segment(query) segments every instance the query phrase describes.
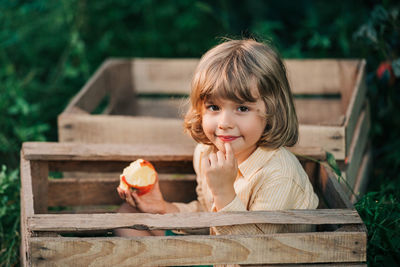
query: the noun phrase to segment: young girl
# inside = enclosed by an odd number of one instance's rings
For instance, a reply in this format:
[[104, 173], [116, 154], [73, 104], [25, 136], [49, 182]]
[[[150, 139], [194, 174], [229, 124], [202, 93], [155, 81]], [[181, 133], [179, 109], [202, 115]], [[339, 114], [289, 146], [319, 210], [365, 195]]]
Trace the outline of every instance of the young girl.
[[[216, 212], [299, 209], [315, 209], [318, 204], [318, 199], [306, 174], [296, 157], [284, 147], [294, 145], [298, 138], [298, 123], [289, 84], [287, 79], [285, 67], [277, 53], [271, 47], [251, 39], [227, 41], [209, 50], [201, 59], [192, 80], [191, 106], [185, 118], [185, 128], [198, 143], [194, 153], [193, 163], [197, 176], [197, 189], [198, 199], [190, 203], [169, 203], [164, 200], [157, 184], [151, 192], [140, 197], [134, 192], [124, 191], [118, 188], [119, 195], [129, 203], [122, 206], [121, 212], [137, 212], [162, 213], [211, 211]], [[261, 224], [215, 227], [211, 229], [211, 234], [251, 234], [296, 231], [307, 231], [307, 226], [296, 226]], [[144, 232], [127, 229], [119, 229], [117, 235], [164, 235], [163, 231]]]

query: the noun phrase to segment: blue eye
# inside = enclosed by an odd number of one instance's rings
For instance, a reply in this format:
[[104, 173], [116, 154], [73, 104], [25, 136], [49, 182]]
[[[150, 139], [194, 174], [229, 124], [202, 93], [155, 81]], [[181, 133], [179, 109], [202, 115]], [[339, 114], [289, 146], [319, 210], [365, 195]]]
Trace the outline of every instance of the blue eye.
[[239, 106], [237, 110], [241, 112], [245, 112], [249, 111], [249, 108], [245, 106], [240, 106], [240, 108]]
[[212, 111], [218, 111], [219, 109], [219, 107], [218, 106], [213, 104], [208, 104], [210, 105], [206, 105], [206, 109]]

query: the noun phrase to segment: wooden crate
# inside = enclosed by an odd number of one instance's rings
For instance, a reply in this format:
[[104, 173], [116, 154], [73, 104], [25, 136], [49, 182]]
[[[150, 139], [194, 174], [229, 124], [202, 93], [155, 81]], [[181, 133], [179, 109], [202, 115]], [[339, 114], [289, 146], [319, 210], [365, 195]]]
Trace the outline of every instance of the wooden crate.
[[[23, 266], [152, 266], [210, 264], [297, 264], [301, 265], [316, 264], [331, 266], [354, 265], [365, 266], [367, 238], [366, 229], [361, 219], [330, 170], [304, 158], [311, 157], [321, 160], [325, 159], [323, 151], [317, 148], [293, 148], [292, 152], [306, 156], [300, 158], [320, 199], [320, 208], [316, 210], [263, 211], [255, 212], [203, 213], [169, 214], [164, 215], [144, 214], [115, 214], [110, 206], [122, 203], [115, 190], [119, 179], [90, 178], [90, 172], [111, 172], [120, 171], [131, 161], [140, 157], [150, 160], [160, 174], [160, 184], [162, 192], [169, 201], [190, 201], [195, 197], [194, 192], [195, 182], [192, 166], [192, 154], [187, 154], [187, 148], [167, 144], [161, 145], [148, 144], [120, 145], [57, 143], [24, 143], [21, 153], [21, 255]], [[285, 233], [250, 235], [220, 235], [216, 236], [200, 235], [174, 236], [126, 237], [115, 237], [109, 234], [114, 228], [129, 227], [137, 229], [193, 229], [214, 226], [247, 224], [248, 223], [301, 224], [316, 225], [317, 231], [304, 233]], [[49, 179], [49, 175], [66, 171], [84, 171], [88, 173], [85, 179], [71, 179], [67, 177], [59, 179]]]
[[[110, 59], [104, 62], [92, 77], [77, 94], [58, 118], [59, 142], [107, 143], [157, 143], [194, 144], [192, 139], [183, 133], [182, 117], [187, 107], [186, 97], [190, 89], [190, 81], [199, 59], [139, 59]], [[299, 147], [318, 146], [332, 153], [336, 159], [343, 161], [349, 156], [356, 126], [360, 116], [366, 95], [365, 70], [365, 60], [324, 60], [285, 60], [289, 79], [291, 83], [300, 124]]]

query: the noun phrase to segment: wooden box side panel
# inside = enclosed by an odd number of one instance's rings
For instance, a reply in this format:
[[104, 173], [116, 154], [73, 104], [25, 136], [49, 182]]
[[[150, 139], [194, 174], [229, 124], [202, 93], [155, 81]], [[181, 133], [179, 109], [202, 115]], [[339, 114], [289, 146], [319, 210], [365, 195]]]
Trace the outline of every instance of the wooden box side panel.
[[[348, 155], [346, 158], [346, 164], [343, 172], [343, 176], [347, 183], [350, 188], [354, 189], [355, 184], [357, 175], [359, 171], [363, 156], [367, 146], [369, 134], [370, 126], [370, 121], [369, 110], [368, 105], [365, 110], [363, 110], [358, 119], [351, 145], [348, 149]], [[353, 193], [347, 188], [346, 190], [349, 196]]]
[[346, 113], [345, 120], [344, 124], [346, 132], [345, 131], [346, 137], [346, 147], [349, 147], [352, 141], [357, 122], [364, 105], [365, 106], [367, 89], [365, 67], [366, 63], [363, 59], [358, 65], [356, 78], [354, 83], [354, 87], [351, 91], [353, 92], [347, 96], [343, 98], [345, 102], [346, 106]]
[[123, 116], [92, 115], [88, 116], [82, 115], [69, 115], [65, 114], [58, 117], [59, 137], [59, 142], [103, 143], [128, 144], [142, 143], [157, 144], [176, 144], [192, 146], [194, 149], [195, 143], [191, 137], [183, 131], [183, 121], [178, 119], [172, 119], [149, 117], [137, 117], [135, 118]]
[[195, 236], [124, 238], [30, 238], [31, 245], [30, 252], [33, 266], [45, 263], [56, 266], [81, 264], [81, 266], [111, 266], [115, 265], [134, 266], [158, 266], [204, 264], [269, 264], [284, 263], [288, 264], [309, 263], [339, 262], [363, 262], [366, 258], [366, 241], [363, 233], [351, 232], [339, 232], [337, 233], [314, 233], [265, 235], [249, 236]]

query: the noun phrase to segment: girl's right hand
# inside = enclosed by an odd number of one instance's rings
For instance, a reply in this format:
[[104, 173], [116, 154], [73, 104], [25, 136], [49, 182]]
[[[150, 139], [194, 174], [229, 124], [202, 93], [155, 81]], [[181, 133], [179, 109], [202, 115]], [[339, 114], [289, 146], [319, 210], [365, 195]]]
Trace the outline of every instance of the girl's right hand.
[[154, 186], [149, 192], [145, 194], [140, 196], [134, 191], [124, 190], [118, 187], [117, 190], [120, 197], [133, 207], [137, 208], [140, 211], [144, 213], [163, 214], [170, 212], [176, 212], [177, 208], [172, 204], [165, 201], [160, 190], [159, 186], [159, 182], [157, 181]]

